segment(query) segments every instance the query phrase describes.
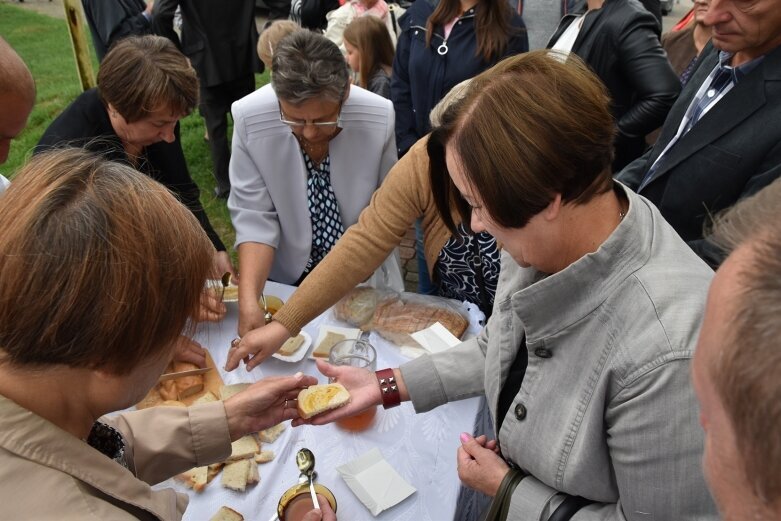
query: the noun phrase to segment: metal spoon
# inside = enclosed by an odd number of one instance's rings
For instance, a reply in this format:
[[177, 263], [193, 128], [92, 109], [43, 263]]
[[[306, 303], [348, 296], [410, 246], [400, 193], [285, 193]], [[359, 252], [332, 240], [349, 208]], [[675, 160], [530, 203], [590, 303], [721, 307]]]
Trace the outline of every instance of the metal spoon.
[[301, 448], [296, 455], [296, 463], [300, 471], [308, 477], [311, 496], [314, 508], [320, 509], [313, 482], [313, 478], [315, 462], [314, 454], [308, 448]]
[[261, 294], [261, 299], [264, 311], [264, 318], [265, 324], [269, 324], [272, 320], [273, 316], [272, 315], [269, 311], [267, 305], [265, 297], [265, 295]]

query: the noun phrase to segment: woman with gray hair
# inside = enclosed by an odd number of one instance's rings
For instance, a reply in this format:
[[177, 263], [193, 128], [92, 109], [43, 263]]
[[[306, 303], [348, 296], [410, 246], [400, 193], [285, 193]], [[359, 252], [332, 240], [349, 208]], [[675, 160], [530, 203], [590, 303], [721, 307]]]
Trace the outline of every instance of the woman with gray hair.
[[264, 325], [263, 314], [257, 304], [267, 279], [297, 286], [325, 256], [345, 230], [354, 223], [397, 159], [394, 136], [394, 114], [391, 102], [351, 84], [347, 65], [337, 46], [323, 36], [301, 30], [282, 39], [273, 55], [271, 83], [233, 104], [234, 133], [230, 169], [231, 190], [228, 205], [235, 230], [241, 277], [239, 284], [239, 334]]

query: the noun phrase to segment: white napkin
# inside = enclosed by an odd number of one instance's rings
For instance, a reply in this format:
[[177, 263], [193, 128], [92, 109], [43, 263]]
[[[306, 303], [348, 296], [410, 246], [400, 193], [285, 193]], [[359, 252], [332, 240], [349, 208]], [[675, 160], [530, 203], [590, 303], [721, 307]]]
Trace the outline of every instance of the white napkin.
[[353, 461], [340, 466], [336, 469], [352, 491], [374, 516], [404, 500], [417, 490], [404, 480], [388, 463], [376, 447]]
[[461, 343], [461, 340], [456, 337], [440, 323], [436, 322], [432, 326], [412, 334], [411, 335], [419, 344], [431, 353], [437, 353], [448, 349]]

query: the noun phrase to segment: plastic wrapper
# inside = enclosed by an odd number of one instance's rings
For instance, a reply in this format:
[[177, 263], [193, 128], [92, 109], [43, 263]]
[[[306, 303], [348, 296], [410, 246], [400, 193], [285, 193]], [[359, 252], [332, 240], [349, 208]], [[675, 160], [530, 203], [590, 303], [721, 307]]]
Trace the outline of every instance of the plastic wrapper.
[[460, 304], [441, 297], [376, 290], [368, 287], [358, 287], [338, 302], [334, 309], [335, 317], [365, 331], [374, 331], [384, 338], [397, 345], [414, 346], [420, 346], [410, 335], [439, 322], [455, 336], [461, 338], [469, 325], [469, 318]]

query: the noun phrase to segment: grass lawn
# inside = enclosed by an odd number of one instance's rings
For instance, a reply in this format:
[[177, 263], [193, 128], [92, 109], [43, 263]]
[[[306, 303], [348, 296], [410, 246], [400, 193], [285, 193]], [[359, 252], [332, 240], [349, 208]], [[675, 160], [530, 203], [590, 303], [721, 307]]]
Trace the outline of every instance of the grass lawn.
[[[0, 167], [0, 173], [12, 179], [14, 173], [30, 156], [32, 150], [49, 124], [81, 91], [67, 27], [65, 21], [34, 13], [12, 5], [1, 3], [0, 8], [0, 33], [21, 56], [31, 70], [37, 84], [37, 100], [25, 131], [12, 143], [8, 162]], [[235, 240], [235, 235], [228, 213], [225, 201], [213, 197], [214, 180], [211, 174], [212, 167], [208, 144], [204, 140], [204, 122], [196, 112], [181, 121], [181, 133], [183, 150], [192, 176], [201, 189], [201, 201], [213, 225], [230, 250]], [[268, 82], [268, 74], [256, 75], [256, 85], [261, 86]], [[97, 73], [97, 60], [93, 68]]]

